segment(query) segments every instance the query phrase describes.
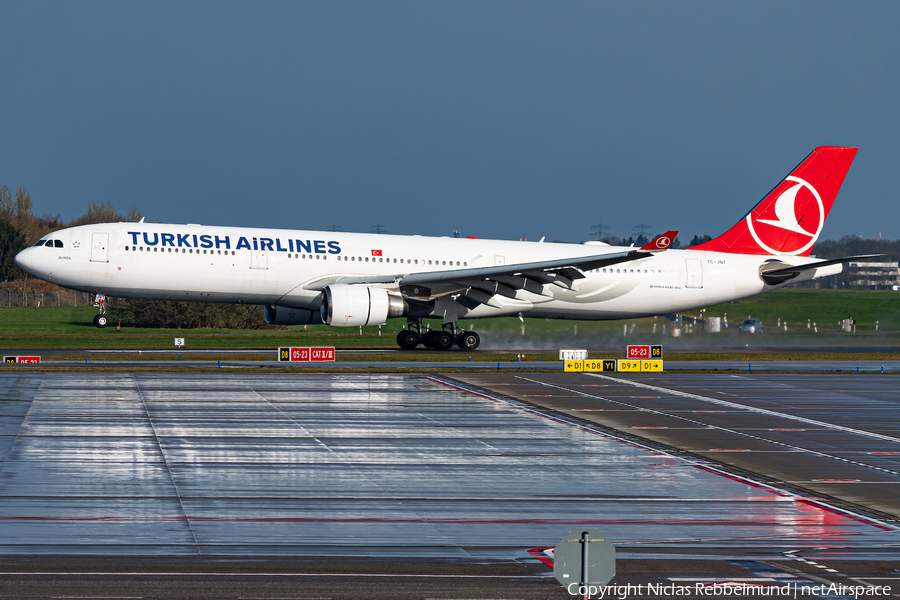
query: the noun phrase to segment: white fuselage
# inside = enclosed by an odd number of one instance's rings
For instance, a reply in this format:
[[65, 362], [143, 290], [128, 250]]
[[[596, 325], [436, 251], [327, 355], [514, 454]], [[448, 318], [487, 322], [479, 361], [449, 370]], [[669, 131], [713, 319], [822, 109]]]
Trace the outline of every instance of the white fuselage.
[[[120, 223], [76, 227], [49, 234], [44, 239], [60, 240], [62, 247], [33, 246], [19, 254], [17, 262], [34, 276], [68, 288], [126, 298], [274, 305], [318, 309], [322, 287], [347, 277], [362, 278], [522, 263], [596, 255], [623, 249], [606, 246], [469, 239], [139, 223]], [[616, 319], [681, 312], [750, 296], [782, 286], [769, 286], [760, 279], [759, 266], [772, 258], [794, 265], [814, 260], [790, 256], [759, 256], [687, 250], [668, 250], [646, 258], [585, 272], [570, 289], [547, 283], [542, 295], [519, 289], [514, 299], [500, 296], [465, 313], [467, 319], [511, 315], [588, 320]], [[840, 272], [839, 265], [810, 271], [804, 279]]]

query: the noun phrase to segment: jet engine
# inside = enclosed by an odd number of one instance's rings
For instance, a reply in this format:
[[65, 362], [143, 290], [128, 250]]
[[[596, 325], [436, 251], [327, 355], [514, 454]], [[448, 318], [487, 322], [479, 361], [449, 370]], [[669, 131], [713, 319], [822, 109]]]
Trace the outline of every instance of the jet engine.
[[408, 305], [399, 294], [381, 288], [350, 284], [336, 284], [325, 287], [321, 296], [321, 319], [329, 325], [343, 327], [385, 324], [388, 318], [404, 316], [408, 311]]
[[318, 324], [322, 323], [320, 312], [315, 310], [272, 305], [266, 305], [264, 308], [265, 319], [268, 324], [281, 325], [297, 325]]

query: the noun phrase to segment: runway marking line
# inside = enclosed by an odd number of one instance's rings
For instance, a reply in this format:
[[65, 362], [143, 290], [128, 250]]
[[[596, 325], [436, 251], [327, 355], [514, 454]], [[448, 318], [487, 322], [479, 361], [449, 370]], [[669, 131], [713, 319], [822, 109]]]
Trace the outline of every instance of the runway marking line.
[[624, 379], [620, 379], [596, 373], [583, 373], [587, 375], [651, 390], [726, 406], [732, 408], [793, 420], [825, 428], [842, 431], [862, 436], [893, 442], [900, 443], [900, 438], [885, 435], [852, 428], [798, 416], [750, 406], [728, 401], [652, 385]]
[[[828, 512], [886, 531], [900, 531], [900, 525], [884, 522], [876, 518], [854, 512], [850, 510], [833, 506], [822, 500], [810, 497], [804, 497], [767, 483], [756, 481], [745, 476], [734, 474], [716, 466], [707, 464], [701, 464], [697, 461], [665, 452], [657, 448], [622, 438], [578, 422], [573, 422], [562, 416], [555, 416], [524, 406], [518, 406], [514, 400], [494, 398], [488, 395], [468, 388], [457, 382], [453, 383], [426, 375], [423, 379], [501, 404], [513, 406], [551, 421], [566, 425], [602, 437], [614, 440], [626, 445], [647, 451], [692, 465], [697, 468], [750, 486], [766, 490], [789, 501], [805, 504], [823, 511]], [[531, 382], [552, 387], [559, 387], [552, 384], [536, 381], [520, 376], [514, 376]], [[582, 392], [568, 390], [588, 397], [605, 399]], [[657, 412], [647, 409], [638, 409], [653, 412]]]
[[[680, 411], [666, 411], [638, 406], [621, 401], [571, 389], [565, 387], [520, 376], [514, 376], [538, 385], [564, 390], [584, 397], [616, 404], [639, 411], [678, 419], [710, 429], [713, 429], [787, 448], [793, 451], [806, 453], [894, 475], [900, 477], [900, 472], [856, 461], [806, 448], [751, 434], [745, 431], [718, 426], [691, 419], [675, 413]], [[693, 395], [683, 394], [689, 397]]]

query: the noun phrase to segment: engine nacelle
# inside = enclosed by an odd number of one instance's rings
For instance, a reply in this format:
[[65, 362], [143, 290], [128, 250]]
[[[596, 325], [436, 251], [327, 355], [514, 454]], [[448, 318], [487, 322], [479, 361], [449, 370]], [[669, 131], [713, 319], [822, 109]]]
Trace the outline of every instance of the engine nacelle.
[[408, 311], [408, 306], [401, 296], [393, 294], [382, 288], [350, 284], [335, 284], [324, 288], [321, 298], [321, 319], [329, 325], [343, 327], [385, 324], [388, 318], [404, 316]]
[[295, 325], [322, 324], [320, 312], [316, 310], [270, 305], [266, 305], [264, 308], [265, 319], [268, 324], [281, 325]]

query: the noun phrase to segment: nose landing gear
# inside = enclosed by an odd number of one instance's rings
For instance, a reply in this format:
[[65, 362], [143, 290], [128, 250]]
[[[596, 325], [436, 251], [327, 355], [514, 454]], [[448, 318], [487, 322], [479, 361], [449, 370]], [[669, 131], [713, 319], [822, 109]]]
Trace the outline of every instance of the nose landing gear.
[[99, 328], [105, 328], [109, 323], [109, 318], [105, 313], [106, 297], [102, 294], [91, 294], [92, 306], [98, 308], [99, 314], [95, 315], [93, 319], [93, 324]]
[[480, 337], [475, 331], [466, 331], [458, 329], [455, 323], [449, 323], [442, 329], [423, 332], [421, 318], [408, 323], [407, 328], [400, 331], [397, 337], [397, 343], [402, 349], [411, 350], [422, 344], [427, 348], [439, 350], [449, 350], [455, 344], [462, 350], [475, 350], [480, 344]]

